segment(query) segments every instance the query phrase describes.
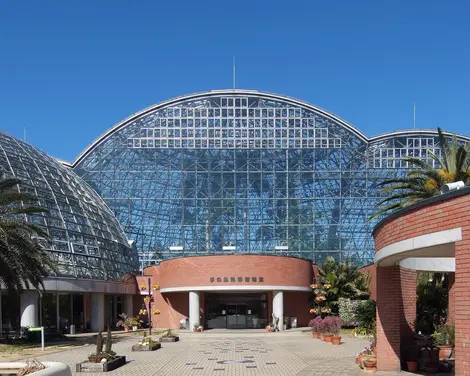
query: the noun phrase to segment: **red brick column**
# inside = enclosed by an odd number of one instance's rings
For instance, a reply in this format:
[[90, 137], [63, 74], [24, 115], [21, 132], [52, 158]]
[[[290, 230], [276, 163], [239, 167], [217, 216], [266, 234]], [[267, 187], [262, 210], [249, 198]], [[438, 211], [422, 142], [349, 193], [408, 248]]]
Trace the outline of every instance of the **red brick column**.
[[455, 303], [455, 291], [454, 287], [455, 283], [455, 274], [456, 273], [452, 272], [448, 274], [448, 310], [447, 323], [452, 324], [454, 323]]
[[[466, 376], [470, 375], [470, 296], [469, 292], [470, 288], [470, 240], [464, 240], [455, 243], [455, 260], [456, 264], [455, 281], [454, 285], [452, 289], [455, 297], [454, 304], [454, 313], [453, 317], [455, 324], [456, 333], [455, 344], [455, 375], [459, 375]], [[465, 233], [464, 239], [469, 239], [470, 235]]]
[[412, 270], [404, 269], [398, 266], [393, 266], [389, 267], [377, 267], [377, 366], [380, 371], [401, 371], [401, 360], [402, 356], [405, 352], [404, 344], [408, 343], [412, 333], [411, 325], [416, 317], [416, 271]]

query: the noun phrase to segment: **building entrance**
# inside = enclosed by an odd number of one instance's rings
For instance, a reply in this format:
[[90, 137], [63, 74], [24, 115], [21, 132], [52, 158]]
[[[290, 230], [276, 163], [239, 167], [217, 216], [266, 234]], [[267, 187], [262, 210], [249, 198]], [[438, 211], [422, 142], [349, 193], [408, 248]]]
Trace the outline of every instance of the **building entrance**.
[[262, 328], [266, 326], [268, 322], [267, 301], [267, 293], [245, 293], [241, 294], [231, 293], [206, 293], [206, 327], [209, 329], [224, 328], [231, 329]]

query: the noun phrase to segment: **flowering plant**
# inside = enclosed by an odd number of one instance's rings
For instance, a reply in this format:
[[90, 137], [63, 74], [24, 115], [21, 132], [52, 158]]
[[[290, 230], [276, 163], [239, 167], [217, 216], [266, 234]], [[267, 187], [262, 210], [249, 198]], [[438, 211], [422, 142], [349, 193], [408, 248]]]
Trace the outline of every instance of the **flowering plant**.
[[326, 285], [325, 283], [323, 287], [326, 289], [329, 289], [333, 286], [331, 284], [327, 283]]
[[321, 332], [321, 331], [323, 320], [320, 316], [317, 316], [317, 317], [309, 321], [309, 327], [311, 327], [314, 332]]
[[145, 284], [141, 284], [140, 287], [141, 290], [146, 290], [146, 285]]
[[145, 297], [144, 300], [144, 301], [147, 305], [151, 300], [151, 298], [149, 297]]
[[319, 286], [316, 284], [312, 284], [311, 283], [310, 288], [315, 289]]
[[154, 315], [158, 315], [162, 312], [158, 309], [155, 309], [153, 312]]
[[313, 314], [317, 314], [318, 313], [317, 309], [313, 308], [311, 308], [309, 312]]
[[154, 285], [154, 290], [159, 290], [159, 285], [157, 284]]
[[148, 313], [147, 309], [140, 309], [139, 314], [140, 315], [146, 315]]

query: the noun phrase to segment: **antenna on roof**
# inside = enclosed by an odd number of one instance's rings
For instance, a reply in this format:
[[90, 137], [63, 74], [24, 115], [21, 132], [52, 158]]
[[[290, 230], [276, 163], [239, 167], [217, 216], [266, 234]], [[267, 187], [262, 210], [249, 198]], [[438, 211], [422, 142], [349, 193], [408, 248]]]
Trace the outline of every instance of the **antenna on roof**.
[[233, 89], [237, 88], [236, 87], [236, 60], [234, 55], [233, 57]]
[[413, 108], [413, 127], [415, 130], [416, 126], [416, 106], [414, 103]]

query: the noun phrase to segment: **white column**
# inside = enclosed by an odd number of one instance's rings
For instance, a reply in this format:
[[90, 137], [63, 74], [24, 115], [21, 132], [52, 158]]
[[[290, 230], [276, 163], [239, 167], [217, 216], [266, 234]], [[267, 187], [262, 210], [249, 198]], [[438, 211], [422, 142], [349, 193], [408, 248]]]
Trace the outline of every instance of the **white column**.
[[273, 313], [276, 319], [278, 318], [278, 326], [279, 330], [283, 330], [283, 319], [284, 315], [283, 298], [283, 292], [281, 291], [273, 291]]
[[200, 307], [199, 292], [191, 292], [193, 291], [189, 292], [189, 319], [190, 329], [192, 330], [194, 326], [200, 326]]
[[25, 290], [20, 296], [20, 303], [21, 319], [20, 323], [21, 327], [34, 327], [38, 326], [38, 293], [33, 290]]
[[92, 331], [97, 332], [105, 329], [105, 298], [104, 293], [91, 293], [91, 315], [90, 322]]
[[[127, 315], [132, 316], [134, 315], [133, 302], [134, 295], [125, 294], [123, 300], [123, 307], [124, 313], [126, 313]], [[118, 314], [119, 314], [123, 313], [123, 312], [118, 312]]]

